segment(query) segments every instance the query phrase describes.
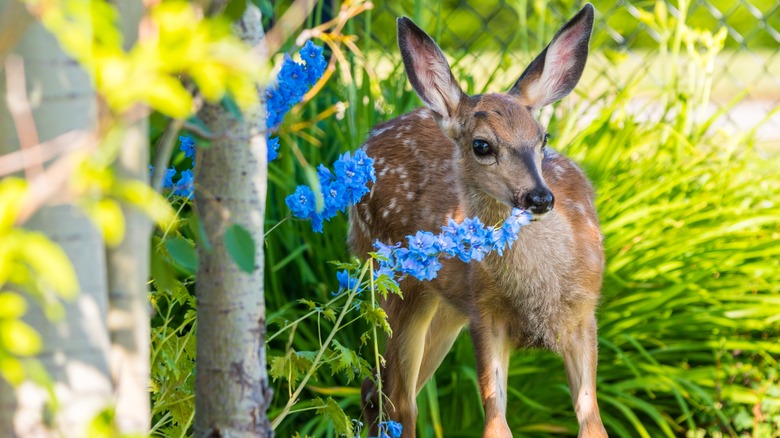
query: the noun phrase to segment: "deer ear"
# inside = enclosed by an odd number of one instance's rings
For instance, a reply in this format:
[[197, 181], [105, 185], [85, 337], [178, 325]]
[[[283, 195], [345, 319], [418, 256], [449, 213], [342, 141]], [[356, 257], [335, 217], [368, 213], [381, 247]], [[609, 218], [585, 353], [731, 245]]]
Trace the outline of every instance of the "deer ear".
[[588, 53], [588, 47], [594, 20], [594, 8], [588, 2], [581, 11], [561, 28], [544, 51], [532, 62], [510, 90], [508, 94], [517, 95], [527, 105], [535, 109], [542, 107], [557, 101], [569, 94], [577, 84], [583, 72]]
[[451, 72], [450, 67], [442, 51], [430, 37], [407, 17], [401, 17], [397, 21], [399, 47], [407, 75], [412, 86], [426, 106], [443, 117], [452, 117], [457, 109], [463, 94], [461, 89]]

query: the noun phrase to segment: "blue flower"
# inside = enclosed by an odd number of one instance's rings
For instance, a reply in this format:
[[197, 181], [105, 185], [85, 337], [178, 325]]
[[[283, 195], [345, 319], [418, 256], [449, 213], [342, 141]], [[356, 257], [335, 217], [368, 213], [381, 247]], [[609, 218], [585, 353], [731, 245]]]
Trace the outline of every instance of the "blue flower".
[[340, 289], [351, 290], [355, 289], [358, 285], [358, 279], [351, 276], [347, 270], [344, 270], [337, 272], [336, 276], [339, 283]]
[[299, 53], [305, 64], [306, 80], [312, 87], [324, 73], [327, 63], [324, 58], [323, 53], [323, 48], [314, 44], [311, 40], [308, 40]]
[[[371, 190], [367, 187], [368, 181], [375, 181], [373, 159], [367, 156], [363, 150], [356, 152], [354, 156], [347, 152], [340, 156], [334, 165], [335, 173], [321, 164], [317, 169], [317, 174], [324, 203], [322, 212], [294, 209], [291, 205], [295, 204], [294, 197], [299, 196], [297, 188], [296, 193], [287, 197], [287, 203], [290, 207], [294, 216], [301, 219], [311, 219], [313, 231], [322, 232], [322, 225], [324, 221], [328, 221], [340, 211], [345, 211], [350, 206], [360, 201], [360, 199]], [[310, 187], [306, 188], [313, 193]]]
[[378, 241], [374, 243], [379, 260], [379, 268], [374, 275], [386, 274], [395, 280], [395, 275], [410, 275], [420, 280], [433, 280], [442, 266], [438, 257], [443, 254], [446, 258], [459, 257], [463, 262], [482, 261], [493, 249], [502, 255], [505, 248], [516, 240], [521, 227], [529, 223], [529, 213], [519, 209], [513, 209], [511, 214], [500, 228], [487, 227], [477, 218], [468, 218], [459, 224], [449, 218], [448, 224], [442, 227], [442, 232], [437, 235], [429, 232], [419, 231], [414, 236], [407, 236], [407, 247], [401, 247], [400, 243], [393, 245], [386, 245]]
[[385, 421], [381, 422], [379, 426], [380, 438], [401, 438], [402, 434], [402, 425], [394, 421]]
[[520, 209], [514, 208], [510, 216], [504, 223], [501, 228], [494, 232], [495, 236], [493, 246], [499, 255], [503, 255], [504, 248], [511, 248], [513, 244], [516, 240], [521, 227], [530, 223], [530, 214]]
[[279, 140], [278, 136], [273, 138], [267, 138], [267, 161], [270, 162], [274, 160], [278, 157]]
[[192, 170], [188, 169], [183, 171], [181, 177], [178, 182], [174, 185], [174, 194], [182, 197], [191, 198], [193, 194], [194, 186], [194, 182], [193, 177]]
[[301, 101], [303, 97], [310, 87], [315, 84], [323, 74], [327, 64], [322, 54], [322, 48], [315, 45], [309, 40], [299, 52], [304, 64], [297, 63], [286, 53], [277, 78], [276, 84], [267, 88], [265, 92], [266, 98], [266, 108], [267, 112], [266, 123], [267, 128], [271, 129], [280, 124], [285, 114], [296, 104]]
[[184, 152], [186, 158], [191, 158], [194, 164], [195, 148], [195, 143], [193, 139], [188, 135], [180, 136], [179, 139], [181, 141], [180, 150]]
[[163, 184], [163, 188], [169, 189], [173, 187], [174, 185], [172, 179], [175, 176], [177, 172], [176, 168], [172, 167], [168, 169], [167, 169], [164, 177]]
[[294, 216], [301, 219], [311, 219], [316, 215], [315, 208], [315, 196], [311, 189], [308, 186], [302, 185], [297, 187], [295, 192], [291, 195], [287, 197], [285, 201]]

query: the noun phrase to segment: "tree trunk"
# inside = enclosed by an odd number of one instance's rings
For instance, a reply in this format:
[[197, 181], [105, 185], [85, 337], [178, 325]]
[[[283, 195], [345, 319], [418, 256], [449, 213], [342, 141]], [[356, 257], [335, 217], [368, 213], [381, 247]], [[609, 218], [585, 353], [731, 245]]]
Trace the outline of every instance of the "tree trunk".
[[[265, 365], [265, 313], [263, 279], [263, 228], [266, 193], [267, 161], [264, 105], [260, 105], [244, 113], [242, 120], [237, 120], [221, 107], [210, 105], [201, 109], [200, 116], [213, 133], [230, 133], [230, 139], [215, 140], [209, 148], [198, 149], [198, 170], [195, 181], [196, 204], [212, 247], [210, 251], [200, 246], [197, 291], [197, 342], [195, 437], [269, 437], [273, 434], [266, 412], [271, 397]], [[255, 270], [250, 274], [241, 271], [228, 254], [224, 240], [225, 230], [232, 224], [238, 224], [249, 230], [255, 243]], [[249, 1], [246, 12], [234, 29], [246, 43], [257, 46], [263, 34], [259, 10]]]
[[[111, 341], [111, 374], [115, 385], [116, 413], [116, 424], [120, 432], [125, 434], [146, 435], [150, 427], [150, 397], [149, 393], [150, 369], [150, 310], [147, 284], [150, 266], [150, 237], [152, 228], [150, 220], [136, 208], [124, 204], [121, 209], [126, 223], [124, 239], [119, 246], [107, 250], [107, 259], [109, 299], [108, 325]], [[115, 166], [116, 176], [123, 179], [135, 179], [148, 183], [149, 146], [147, 120], [143, 119], [128, 126], [124, 134], [124, 141]], [[142, 2], [134, 1], [118, 1], [126, 51], [138, 38], [138, 26], [144, 11]]]
[[[42, 232], [64, 249], [76, 271], [81, 291], [74, 301], [66, 304], [64, 318], [56, 322], [50, 321], [39, 307], [33, 305], [25, 318], [41, 335], [45, 346], [37, 358], [45, 367], [53, 381], [59, 411], [52, 414], [47, 408], [48, 393], [29, 381], [16, 388], [3, 387], [0, 391], [0, 436], [49, 437], [86, 437], [86, 425], [103, 409], [109, 406], [113, 393], [108, 367], [109, 338], [105, 325], [107, 309], [107, 287], [104, 244], [100, 234], [74, 205], [44, 206], [25, 226]], [[36, 23], [29, 28], [15, 52], [24, 58], [27, 96], [40, 95], [40, 101], [32, 110], [39, 139], [44, 142], [73, 129], [95, 130], [97, 117], [96, 98], [89, 78], [72, 59], [68, 58], [51, 35]], [[0, 154], [18, 149], [21, 133], [16, 133], [6, 105], [6, 70], [0, 73], [0, 127]], [[5, 10], [8, 0], [0, 0], [0, 10]]]

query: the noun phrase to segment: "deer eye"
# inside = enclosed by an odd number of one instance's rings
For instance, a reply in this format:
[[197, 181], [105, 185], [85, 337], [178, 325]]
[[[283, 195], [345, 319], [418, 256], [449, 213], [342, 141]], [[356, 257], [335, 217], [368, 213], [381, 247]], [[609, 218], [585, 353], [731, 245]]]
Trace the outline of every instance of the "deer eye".
[[478, 156], [485, 156], [491, 153], [492, 149], [490, 145], [487, 141], [479, 139], [475, 139], [472, 144], [473, 152]]
[[550, 137], [549, 133], [545, 133], [543, 139], [542, 148], [545, 148], [547, 145], [548, 144], [548, 140]]

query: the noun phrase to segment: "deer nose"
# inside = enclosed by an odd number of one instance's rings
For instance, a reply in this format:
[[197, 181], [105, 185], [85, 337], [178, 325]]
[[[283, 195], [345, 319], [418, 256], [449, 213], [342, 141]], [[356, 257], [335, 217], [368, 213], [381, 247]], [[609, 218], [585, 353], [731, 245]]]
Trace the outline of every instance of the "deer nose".
[[526, 195], [526, 202], [531, 213], [538, 214], [543, 214], [549, 212], [554, 207], [554, 195], [547, 189], [535, 189]]

